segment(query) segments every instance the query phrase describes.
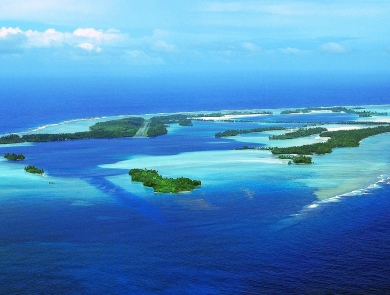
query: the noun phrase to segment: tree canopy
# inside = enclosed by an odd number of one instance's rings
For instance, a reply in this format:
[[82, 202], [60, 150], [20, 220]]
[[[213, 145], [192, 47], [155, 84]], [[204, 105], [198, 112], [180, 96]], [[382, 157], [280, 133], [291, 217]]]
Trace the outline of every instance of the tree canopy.
[[99, 122], [90, 127], [88, 131], [72, 133], [46, 134], [26, 134], [21, 136], [14, 134], [7, 135], [0, 138], [0, 144], [7, 144], [31, 142], [44, 142], [57, 141], [74, 140], [87, 139], [110, 138], [130, 137], [134, 136], [145, 120], [140, 117], [130, 117], [122, 119], [103, 122]]
[[215, 135], [216, 138], [225, 137], [236, 136], [240, 134], [246, 134], [251, 133], [262, 132], [278, 130], [283, 130], [287, 128], [281, 127], [258, 127], [260, 128], [246, 129], [238, 129], [228, 130], [221, 132], [217, 132]]
[[132, 181], [138, 182], [142, 182], [145, 186], [153, 188], [155, 192], [164, 193], [176, 193], [186, 191], [190, 191], [201, 185], [201, 181], [197, 180], [192, 180], [188, 178], [180, 177], [175, 179], [171, 178], [164, 178], [160, 175], [159, 175], [157, 170], [140, 169], [136, 168], [129, 171]]
[[34, 174], [44, 174], [44, 170], [31, 165], [27, 166], [24, 169], [26, 172]]
[[319, 134], [322, 132], [327, 131], [327, 129], [322, 127], [316, 127], [312, 128], [299, 128], [298, 130], [291, 132], [279, 135], [274, 135], [269, 137], [270, 140], [284, 140], [297, 138], [302, 137], [311, 136], [309, 135]]
[[4, 159], [5, 158], [11, 161], [16, 161], [25, 160], [25, 156], [22, 154], [14, 154], [16, 153], [9, 154], [11, 153], [7, 153], [4, 155]]

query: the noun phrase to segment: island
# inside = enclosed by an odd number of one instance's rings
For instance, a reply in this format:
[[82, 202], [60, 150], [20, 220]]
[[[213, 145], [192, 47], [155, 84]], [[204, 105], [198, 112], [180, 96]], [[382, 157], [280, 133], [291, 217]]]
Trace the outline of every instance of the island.
[[193, 126], [192, 120], [187, 118], [182, 118], [184, 119], [180, 119], [178, 122], [179, 125], [182, 126]]
[[241, 129], [227, 130], [222, 132], [218, 132], [215, 134], [215, 138], [236, 136], [240, 134], [244, 134], [253, 133], [271, 131], [280, 130], [284, 130], [287, 128], [281, 127], [258, 127], [260, 128], [246, 129]]
[[289, 154], [308, 155], [312, 155], [314, 154], [321, 155], [333, 152], [332, 151], [332, 145], [327, 142], [323, 142], [325, 143], [317, 143], [304, 145], [300, 146], [282, 147], [274, 147], [268, 148], [271, 150], [272, 154]]
[[166, 134], [168, 133], [167, 126], [166, 124], [177, 123], [181, 126], [192, 126], [192, 123], [188, 116], [183, 114], [174, 114], [176, 115], [158, 116], [152, 117], [149, 121], [141, 117], [129, 117], [121, 119], [99, 122], [89, 127], [89, 131], [70, 133], [47, 134], [43, 133], [25, 134], [21, 136], [17, 134], [11, 134], [0, 137], [0, 144], [6, 144], [42, 142], [90, 139], [108, 139], [128, 137], [135, 137], [138, 131], [143, 131], [136, 137], [154, 137]]
[[344, 113], [355, 114], [361, 117], [383, 116], [389, 115], [385, 112], [379, 113], [380, 112], [370, 111], [357, 111], [357, 109], [362, 110], [360, 109], [365, 109], [361, 107], [349, 108], [338, 106], [335, 107], [316, 107], [299, 109], [291, 110], [284, 110], [279, 113], [284, 115], [289, 114], [300, 114], [304, 113], [305, 114], [317, 111], [326, 111], [335, 113], [339, 113], [343, 112]]
[[[287, 164], [313, 164], [312, 159], [309, 155], [322, 155], [332, 153], [332, 148], [349, 147], [359, 147], [361, 140], [362, 140], [368, 137], [385, 133], [390, 132], [390, 125], [385, 126], [379, 126], [370, 128], [366, 128], [350, 130], [324, 131], [320, 133], [320, 137], [326, 137], [329, 139], [324, 142], [310, 144], [298, 146], [282, 147], [265, 147], [245, 146], [234, 149], [237, 150], [264, 150], [271, 151], [272, 154], [277, 155], [279, 159], [291, 160]], [[299, 137], [300, 132], [294, 134], [292, 138]], [[301, 134], [305, 134], [304, 130]]]
[[291, 132], [279, 135], [277, 135], [269, 136], [269, 139], [272, 140], [284, 140], [297, 138], [304, 137], [316, 134], [320, 134], [321, 132], [328, 131], [326, 128], [320, 127], [316, 127], [312, 128], [299, 128], [298, 130]]
[[24, 170], [29, 173], [36, 174], [44, 174], [44, 170], [31, 165], [30, 165], [26, 167], [25, 166]]
[[386, 126], [381, 126], [375, 127], [350, 130], [326, 131], [321, 133], [319, 137], [329, 137], [328, 141], [321, 143], [317, 143], [299, 146], [285, 147], [276, 147], [270, 148], [273, 154], [290, 154], [309, 155], [316, 154], [320, 155], [332, 152], [332, 148], [347, 147], [357, 147], [360, 145], [360, 141], [368, 137], [384, 133], [390, 132], [390, 125]]
[[[300, 156], [283, 155], [281, 155], [277, 158], [282, 159], [286, 159], [291, 160], [287, 163], [290, 164], [294, 163], [297, 164], [312, 164], [312, 158], [308, 156], [298, 155]], [[291, 161], [292, 159], [292, 162]]]
[[167, 126], [168, 128], [167, 124], [177, 123], [181, 126], [193, 126], [191, 119], [188, 118], [188, 115], [182, 114], [172, 114], [174, 115], [158, 116], [152, 117], [150, 120], [150, 124], [147, 132], [147, 136], [150, 137], [154, 137], [166, 134], [168, 133]]
[[[189, 114], [177, 114], [154, 116], [149, 119], [141, 117], [129, 117], [97, 123], [89, 127], [89, 131], [72, 133], [44, 134], [37, 133], [20, 135], [16, 134], [10, 134], [0, 137], [0, 144], [6, 144], [32, 142], [43, 142], [87, 139], [133, 137], [155, 137], [168, 133], [168, 124], [177, 124], [181, 126], [192, 126], [193, 117]], [[332, 153], [333, 148], [346, 147], [357, 147], [364, 138], [383, 133], [390, 132], [390, 124], [383, 122], [367, 122], [338, 122], [345, 124], [380, 125], [374, 127], [349, 130], [328, 131], [326, 128], [320, 127], [318, 122], [310, 125], [305, 125], [292, 132], [277, 135], [269, 136], [269, 140], [278, 140], [291, 139], [318, 134], [325, 141], [298, 146], [278, 147], [266, 146], [246, 146], [235, 149], [240, 150], [266, 150], [282, 159], [289, 160], [289, 164], [313, 164], [311, 155], [320, 155]], [[182, 177], [176, 179], [163, 177], [155, 170], [139, 169], [132, 169], [129, 173], [133, 181], [143, 182], [145, 186], [153, 188], [155, 192], [166, 193], [175, 193], [185, 191], [190, 191], [201, 185], [200, 181]], [[286, 130], [286, 127], [275, 125], [248, 129], [233, 129], [215, 133], [216, 138], [235, 136], [242, 134], [271, 131]], [[298, 112], [310, 112], [314, 110], [325, 110], [329, 112], [345, 112], [356, 113], [359, 109], [361, 114], [368, 114], [370, 111], [363, 111], [359, 108], [349, 109], [342, 107], [335, 107], [331, 108], [312, 108], [296, 110]], [[6, 153], [4, 157], [12, 161], [25, 160], [24, 154]], [[30, 173], [43, 174], [44, 170], [29, 165], [25, 170]], [[223, 113], [211, 113], [210, 115], [223, 115]]]
[[206, 118], [230, 116], [235, 116], [240, 115], [238, 116], [253, 115], [273, 115], [273, 112], [269, 111], [256, 110], [252, 111], [248, 111], [243, 110], [243, 111], [236, 110], [234, 111], [230, 111], [206, 113], [201, 113], [194, 115], [190, 116], [193, 118], [200, 118], [204, 117]]
[[7, 153], [3, 156], [8, 160], [13, 161], [18, 161], [25, 160], [25, 156], [23, 154], [19, 154], [11, 153], [13, 154]]
[[136, 168], [129, 171], [132, 181], [137, 182], [141, 182], [147, 187], [152, 187], [156, 193], [177, 193], [186, 191], [190, 191], [196, 188], [201, 185], [201, 181], [197, 180], [192, 180], [188, 178], [180, 177], [175, 179], [171, 178], [164, 178], [158, 174], [158, 171], [151, 169], [140, 169]]
[[90, 127], [88, 131], [72, 133], [46, 134], [37, 133], [35, 134], [27, 134], [20, 136], [16, 134], [11, 134], [1, 137], [0, 138], [0, 144], [8, 144], [32, 142], [40, 142], [63, 141], [69, 140], [92, 139], [110, 138], [133, 137], [141, 126], [143, 125], [144, 119], [140, 117], [131, 117], [122, 119], [103, 122], [99, 122]]

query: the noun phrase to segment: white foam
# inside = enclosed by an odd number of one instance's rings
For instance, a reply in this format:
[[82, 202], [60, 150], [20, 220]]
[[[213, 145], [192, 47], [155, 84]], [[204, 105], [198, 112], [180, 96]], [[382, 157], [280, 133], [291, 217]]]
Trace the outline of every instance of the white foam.
[[[367, 195], [371, 194], [370, 190], [381, 188], [379, 184], [389, 179], [390, 176], [388, 174], [384, 174], [380, 176], [378, 181], [370, 185], [365, 188], [355, 190], [329, 198], [317, 201], [309, 205], [306, 205], [297, 215], [301, 215], [305, 213], [306, 211], [319, 208], [322, 204], [330, 203], [341, 202], [343, 198], [350, 197], [355, 197], [360, 196]], [[390, 185], [390, 181], [386, 183]]]
[[14, 147], [18, 147], [31, 146], [34, 144], [32, 143], [17, 143], [13, 144], [0, 144], [0, 148], [6, 148], [11, 146]]

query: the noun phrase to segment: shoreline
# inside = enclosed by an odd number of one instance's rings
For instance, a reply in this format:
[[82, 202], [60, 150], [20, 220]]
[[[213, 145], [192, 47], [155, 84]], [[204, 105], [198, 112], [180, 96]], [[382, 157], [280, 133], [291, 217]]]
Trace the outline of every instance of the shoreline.
[[[208, 113], [217, 113], [215, 112], [228, 113], [221, 117], [199, 117], [199, 119], [220, 121], [229, 119], [250, 117], [267, 116], [273, 116], [270, 114], [245, 114], [229, 115], [228, 112], [238, 112], [246, 111], [250, 112], [261, 111], [271, 111], [292, 110], [297, 108], [290, 108], [292, 107], [284, 108], [247, 109], [217, 110], [187, 111], [168, 112], [133, 114], [125, 114], [106, 116], [89, 117], [73, 119], [69, 119], [55, 123], [50, 123], [37, 126], [29, 127], [28, 130], [15, 132], [10, 131], [0, 134], [0, 136], [11, 134], [16, 134], [21, 135], [33, 132], [35, 133], [48, 128], [61, 126], [83, 122], [91, 122], [91, 124], [85, 126], [88, 127], [95, 123], [100, 122], [128, 117], [138, 117], [149, 118], [155, 116], [160, 116], [180, 114], [197, 115]], [[370, 121], [375, 122], [386, 122], [390, 123], [390, 115], [386, 118], [379, 117], [357, 118], [356, 122], [365, 122]], [[348, 108], [359, 107], [367, 108], [382, 107], [388, 107], [390, 113], [390, 104], [384, 104], [382, 105], [365, 105], [343, 106]], [[328, 111], [314, 111], [305, 115], [309, 115], [321, 113], [332, 113]], [[320, 106], [325, 108], [332, 107], [339, 107], [337, 106]], [[276, 114], [280, 116], [280, 113]], [[290, 114], [286, 114], [287, 117]]]
[[[98, 122], [122, 118], [131, 116], [144, 117], [150, 117], [154, 114], [145, 114], [141, 115], [129, 115], [107, 116], [84, 118], [67, 120], [57, 123], [43, 125], [32, 130], [38, 132], [50, 128], [54, 129], [62, 127], [68, 128], [74, 126], [71, 124], [82, 124], [81, 128], [85, 128]], [[330, 193], [332, 189], [323, 188], [316, 191], [315, 194], [320, 201], [349, 195], [355, 191], [364, 190], [360, 187], [370, 188], [369, 187], [378, 183], [378, 177], [384, 174], [384, 171], [380, 171], [375, 177], [371, 175], [368, 180], [364, 182], [360, 181], [358, 186], [352, 182], [346, 186], [352, 189], [346, 189], [336, 194]], [[271, 115], [258, 113], [258, 114], [249, 113], [247, 114], [226, 115], [219, 117], [197, 117], [201, 119], [218, 121], [236, 118], [254, 117], [263, 116], [269, 116]], [[365, 128], [362, 126], [352, 126], [348, 125], [344, 126], [339, 126], [333, 125], [333, 127], [328, 127], [329, 131], [348, 130]], [[204, 114], [205, 110], [201, 112], [185, 112], [163, 113], [159, 113], [154, 115], [183, 114], [188, 114], [189, 116], [199, 114]], [[385, 118], [367, 118], [367, 120], [355, 120], [355, 122], [364, 124], [365, 121], [375, 121], [372, 119], [379, 119], [383, 120], [388, 119], [390, 122], [390, 118]], [[260, 162], [271, 164], [273, 162], [271, 154], [268, 160], [263, 158]], [[283, 108], [279, 108], [275, 109], [265, 109], [261, 111], [280, 110]], [[238, 111], [248, 111], [253, 112], [257, 110], [235, 110]], [[15, 145], [4, 145], [4, 147], [17, 146]], [[234, 110], [229, 111], [225, 110], [223, 112], [234, 112]], [[390, 105], [383, 105], [385, 106], [390, 109]], [[318, 114], [318, 112], [313, 112], [312, 115]], [[22, 144], [18, 146], [26, 146], [26, 144]], [[106, 165], [106, 168], [109, 168], [110, 164]], [[26, 132], [20, 132], [19, 134], [28, 133]], [[328, 157], [332, 157], [332, 155], [328, 155]], [[377, 106], [369, 106], [372, 107], [379, 107]], [[51, 130], [55, 133], [56, 130]], [[115, 166], [115, 163], [111, 165]], [[342, 185], [341, 187], [338, 189], [342, 189]]]

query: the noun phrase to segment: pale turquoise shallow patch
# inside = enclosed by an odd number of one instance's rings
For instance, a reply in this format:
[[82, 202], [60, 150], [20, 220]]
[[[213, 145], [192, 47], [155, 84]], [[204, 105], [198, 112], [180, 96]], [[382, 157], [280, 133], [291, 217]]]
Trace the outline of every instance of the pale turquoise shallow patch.
[[44, 199], [57, 198], [69, 199], [73, 205], [87, 204], [92, 204], [98, 202], [110, 202], [113, 201], [104, 194], [84, 181], [79, 179], [67, 178], [68, 179], [53, 177], [49, 175], [43, 175], [31, 174], [24, 171], [25, 164], [21, 163], [10, 163], [6, 160], [2, 158], [0, 161], [0, 199], [2, 200], [15, 198], [16, 195], [18, 199], [23, 197]]
[[388, 144], [390, 141], [390, 134], [383, 134], [368, 138], [362, 141], [360, 147], [354, 148], [342, 148], [334, 149], [333, 153], [329, 155], [319, 156], [315, 156], [312, 160], [316, 163], [309, 168], [312, 172], [314, 176], [312, 180], [306, 180], [305, 183], [309, 186], [317, 188], [316, 195], [321, 199], [328, 198], [342, 194], [346, 194], [359, 189], [364, 189], [377, 182], [383, 174], [388, 174], [390, 171], [390, 154], [388, 151]]
[[[270, 140], [268, 136], [278, 135], [294, 131], [299, 128], [294, 128], [292, 129], [280, 130], [246, 134], [235, 136], [225, 138], [229, 139], [234, 140], [238, 142], [254, 144], [258, 145], [260, 144], [273, 147], [286, 147], [307, 145], [309, 144], [325, 142], [329, 138], [321, 137], [318, 135], [307, 136], [305, 137], [286, 140]], [[330, 131], [342, 130], [346, 130], [366, 128], [368, 126], [362, 125], [338, 124], [325, 124], [320, 127], [326, 128]]]
[[117, 116], [113, 117], [105, 117], [91, 118], [79, 119], [64, 121], [57, 123], [53, 124], [49, 124], [35, 128], [30, 129], [28, 132], [35, 133], [73, 133], [78, 132], [89, 131], [89, 127], [99, 122], [102, 122], [110, 120], [117, 119], [121, 118], [121, 116]]
[[239, 178], [243, 178], [252, 177], [249, 175], [239, 175], [243, 171], [254, 172], [258, 171], [260, 167], [271, 167], [284, 165], [280, 160], [270, 155], [269, 151], [256, 151], [252, 150], [242, 151], [233, 151], [210, 151], [182, 153], [177, 155], [155, 156], [137, 156], [125, 161], [121, 161], [117, 163], [100, 165], [101, 168], [123, 169], [127, 172], [132, 168], [139, 168], [156, 169], [162, 174], [167, 177], [178, 177], [183, 176], [195, 179], [201, 179], [204, 184], [221, 184], [226, 181], [235, 179], [231, 177], [235, 175]]
[[[365, 188], [378, 181], [379, 176], [390, 172], [390, 154], [386, 153], [390, 139], [390, 134], [382, 134], [364, 140], [359, 148], [344, 148], [334, 149], [334, 153], [321, 156], [313, 156], [315, 164], [311, 165], [287, 165], [287, 161], [279, 160], [268, 151], [251, 150], [235, 151], [220, 151], [192, 152], [166, 156], [139, 156], [112, 164], [101, 165], [102, 168], [123, 169], [127, 172], [133, 168], [141, 168], [156, 169], [166, 177], [178, 177], [183, 176], [202, 180], [202, 186], [217, 186], [227, 182], [246, 180], [288, 175], [291, 181], [299, 182], [313, 188], [318, 198], [323, 199], [330, 198], [356, 190]], [[128, 177], [123, 177], [123, 182], [118, 178], [114, 181], [118, 184], [135, 193], [142, 190], [142, 186], [130, 183]]]
[[19, 143], [17, 144], [0, 144], [0, 148], [18, 147], [32, 146], [34, 144], [32, 143]]
[[288, 140], [270, 140], [267, 136], [278, 135], [288, 132], [291, 132], [291, 130], [284, 130], [282, 131], [277, 131], [267, 132], [265, 135], [261, 133], [254, 133], [237, 136], [231, 137], [226, 138], [234, 140], [240, 142], [251, 145], [257, 145], [261, 144], [263, 145], [275, 147], [275, 146], [280, 147], [300, 146], [309, 144], [323, 142], [327, 140], [316, 135], [310, 136]]
[[[135, 116], [150, 117], [146, 115], [119, 115], [117, 116], [108, 116], [88, 118], [77, 119], [67, 120], [56, 123], [48, 124], [36, 127], [33, 127], [23, 132], [20, 132], [20, 134], [26, 134], [35, 133], [39, 134], [43, 133], [47, 134], [66, 133], [71, 133], [89, 131], [89, 127], [99, 122], [103, 122], [111, 120], [115, 120], [120, 119], [131, 116]], [[6, 134], [0, 135], [2, 136]]]

